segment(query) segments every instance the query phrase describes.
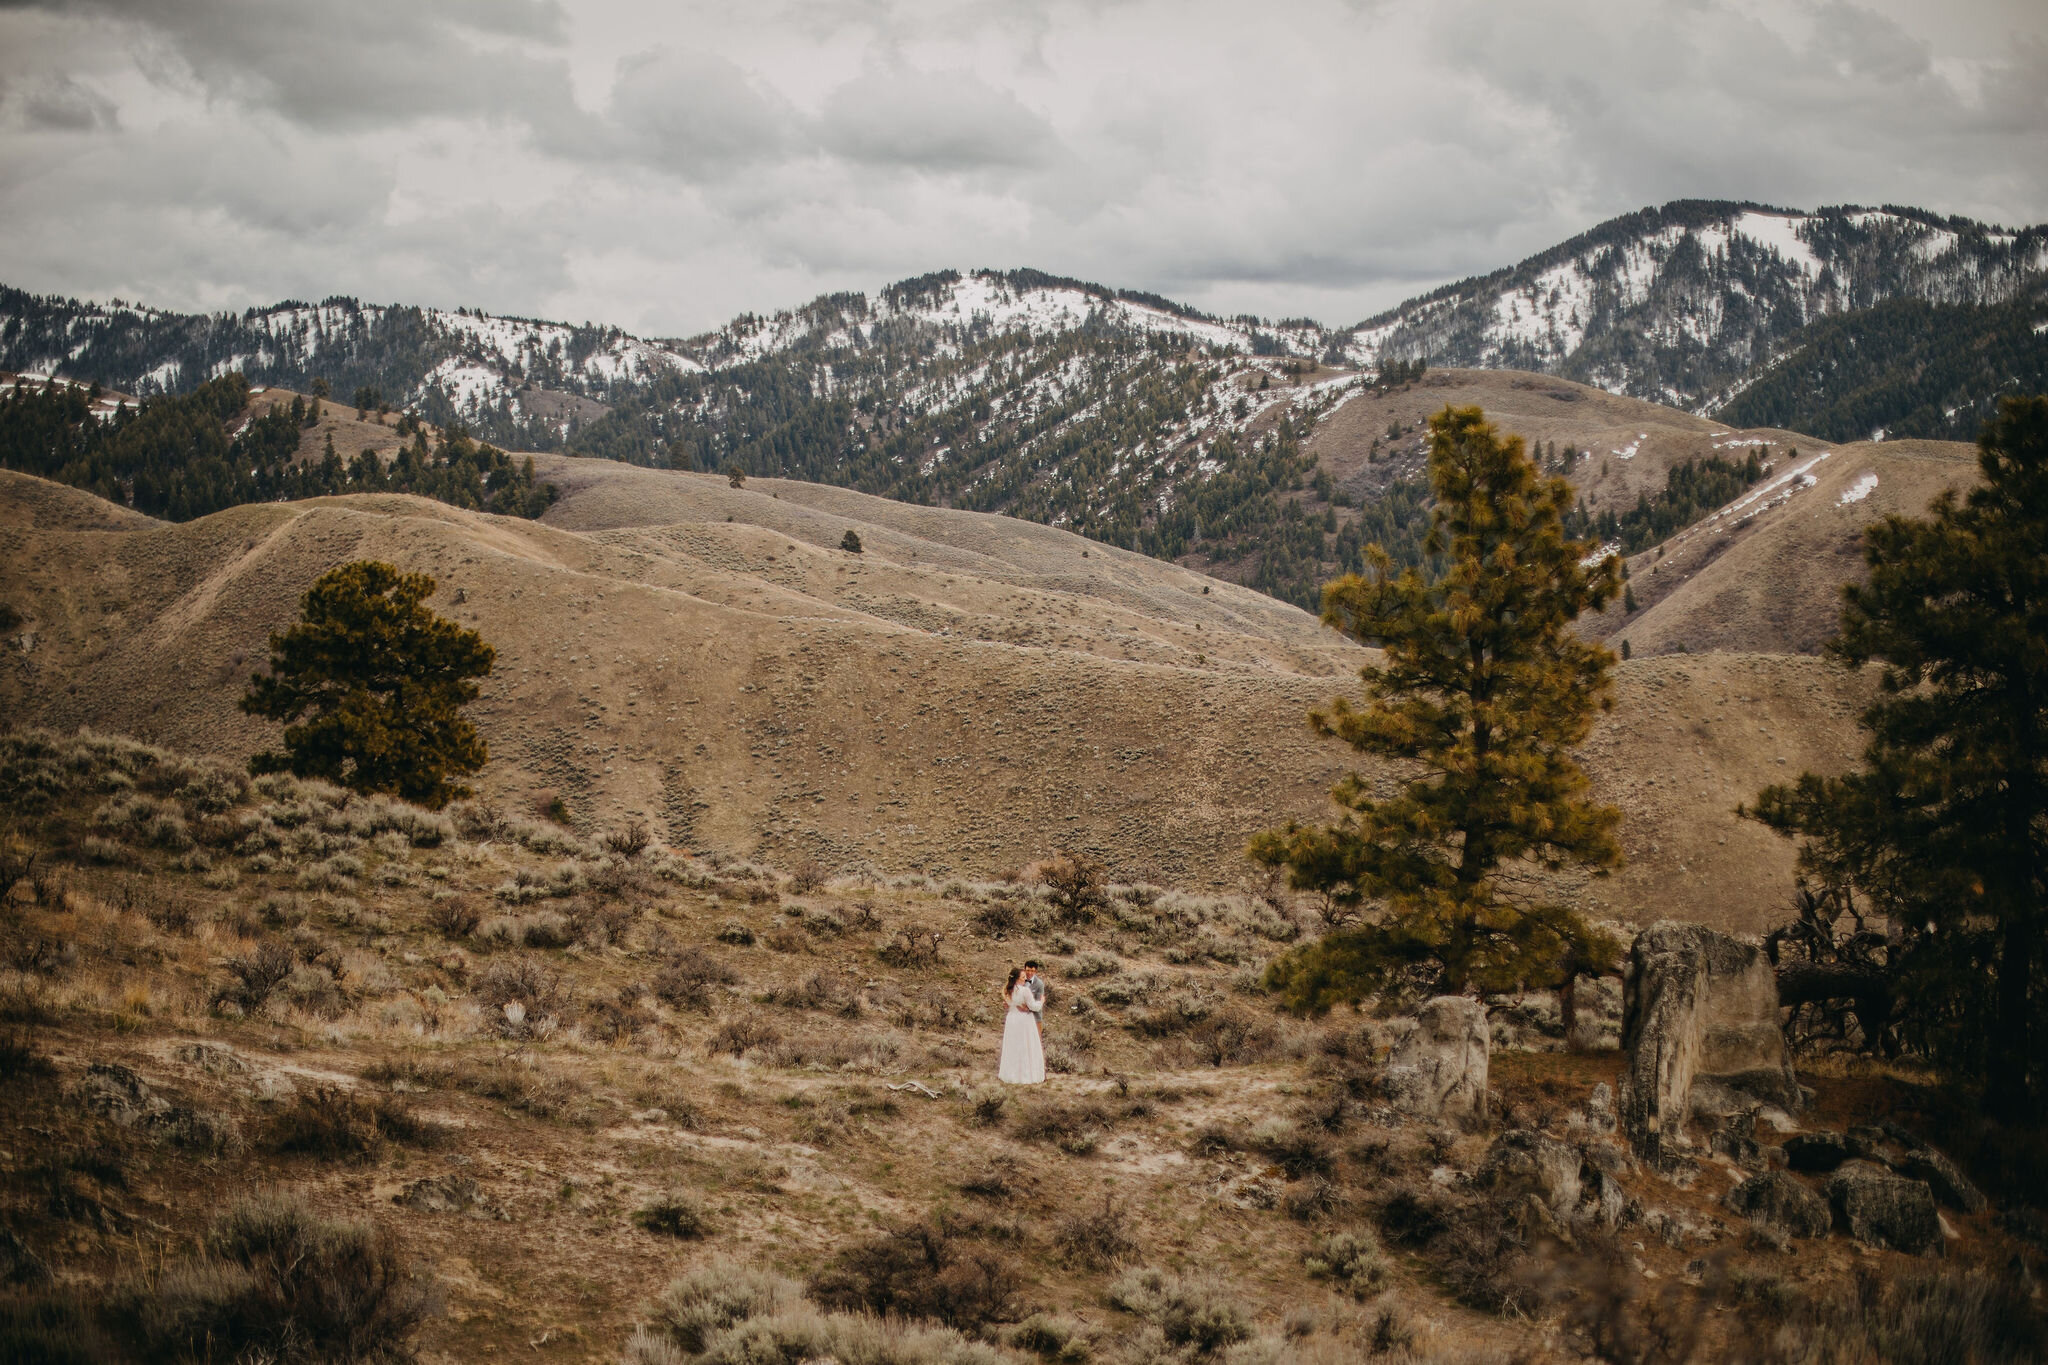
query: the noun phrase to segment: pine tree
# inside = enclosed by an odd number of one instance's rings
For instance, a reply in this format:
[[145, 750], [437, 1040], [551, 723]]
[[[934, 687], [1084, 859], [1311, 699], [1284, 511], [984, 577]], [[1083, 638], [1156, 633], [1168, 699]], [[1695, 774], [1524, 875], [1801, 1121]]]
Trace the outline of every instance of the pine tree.
[[1396, 794], [1380, 797], [1371, 778], [1350, 774], [1332, 792], [1343, 813], [1335, 825], [1271, 830], [1253, 839], [1249, 854], [1341, 907], [1371, 907], [1377, 915], [1287, 955], [1271, 966], [1266, 979], [1292, 1009], [1312, 1010], [1411, 984], [1444, 991], [1565, 983], [1578, 973], [1611, 969], [1618, 946], [1564, 906], [1544, 902], [1523, 877], [1501, 878], [1503, 864], [1520, 872], [1577, 865], [1603, 871], [1620, 863], [1616, 810], [1591, 802], [1589, 781], [1567, 755], [1610, 701], [1612, 654], [1573, 635], [1570, 624], [1584, 610], [1603, 607], [1620, 588], [1613, 557], [1590, 569], [1581, 563], [1592, 547], [1562, 531], [1572, 495], [1564, 479], [1541, 479], [1518, 437], [1500, 438], [1478, 408], [1446, 409], [1431, 420], [1430, 473], [1436, 504], [1426, 549], [1443, 567], [1431, 578], [1412, 568], [1396, 576], [1383, 548], [1368, 547], [1369, 573], [1344, 577], [1325, 588], [1323, 620], [1349, 637], [1384, 649], [1384, 663], [1361, 670], [1367, 704], [1357, 710], [1341, 697], [1309, 717], [1317, 732], [1400, 765]]
[[325, 779], [358, 791], [393, 793], [434, 809], [469, 792], [451, 780], [480, 770], [489, 757], [484, 743], [458, 709], [479, 695], [474, 679], [489, 676], [495, 652], [477, 633], [434, 615], [423, 603], [437, 587], [433, 578], [374, 561], [356, 561], [322, 574], [302, 600], [302, 621], [270, 639], [270, 672], [254, 675], [240, 708], [253, 715], [286, 722], [282, 752], [261, 752], [250, 761], [252, 773], [281, 772]]
[[1954, 1076], [1985, 1083], [1988, 1103], [2010, 1116], [2040, 1115], [2048, 1103], [2048, 789], [2048, 397], [2006, 400], [1979, 440], [1982, 484], [1962, 499], [1946, 491], [1923, 519], [1890, 515], [1864, 532], [1868, 582], [1845, 587], [1840, 634], [1827, 646], [1831, 658], [1850, 667], [1882, 661], [1879, 697], [1859, 718], [1868, 738], [1861, 768], [1838, 778], [1810, 774], [1760, 793], [1750, 813], [1785, 835], [1801, 838], [1801, 877], [1888, 919], [1896, 935], [1888, 950], [1902, 1030]]

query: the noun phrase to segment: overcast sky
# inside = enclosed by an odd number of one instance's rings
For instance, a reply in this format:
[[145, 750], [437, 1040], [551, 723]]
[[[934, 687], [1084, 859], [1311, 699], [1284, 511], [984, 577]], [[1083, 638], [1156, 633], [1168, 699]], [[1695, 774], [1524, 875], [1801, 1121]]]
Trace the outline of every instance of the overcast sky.
[[666, 336], [942, 267], [1024, 266], [1167, 294], [1212, 311], [1352, 322], [1433, 284], [1507, 264], [1619, 212], [1680, 197], [1733, 197], [1787, 205], [1899, 202], [2016, 225], [2048, 220], [2048, 0], [1298, 0], [1260, 5], [1189, 0], [950, 4], [932, 0], [41, 0], [0, 0], [0, 281], [32, 290], [215, 309], [335, 293], [617, 325]]

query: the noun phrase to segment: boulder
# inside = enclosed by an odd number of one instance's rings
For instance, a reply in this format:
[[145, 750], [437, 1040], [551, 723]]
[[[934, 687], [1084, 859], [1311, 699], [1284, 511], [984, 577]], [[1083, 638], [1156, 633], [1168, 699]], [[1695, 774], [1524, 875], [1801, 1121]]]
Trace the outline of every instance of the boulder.
[[1581, 1155], [1578, 1148], [1531, 1129], [1516, 1129], [1502, 1134], [1490, 1147], [1477, 1178], [1480, 1186], [1507, 1195], [1532, 1194], [1540, 1198], [1553, 1214], [1570, 1217], [1579, 1204], [1583, 1190]]
[[1842, 1135], [1831, 1132], [1800, 1133], [1786, 1139], [1783, 1145], [1789, 1168], [1794, 1171], [1813, 1173], [1827, 1173], [1833, 1171], [1852, 1158], [1853, 1153]]
[[1899, 1167], [1905, 1175], [1925, 1182], [1939, 1201], [1967, 1214], [1980, 1213], [1987, 1205], [1987, 1200], [1949, 1158], [1935, 1149], [1922, 1146], [1907, 1154]]
[[166, 1105], [134, 1070], [116, 1063], [95, 1063], [88, 1067], [75, 1092], [76, 1099], [86, 1109], [125, 1127], [133, 1125], [151, 1113], [162, 1110]]
[[1795, 1237], [1817, 1238], [1826, 1236], [1832, 1228], [1833, 1216], [1828, 1199], [1784, 1171], [1768, 1171], [1745, 1180], [1730, 1191], [1726, 1199], [1729, 1208], [1744, 1217]]
[[1485, 1114], [1489, 1058], [1489, 1034], [1485, 1007], [1478, 1000], [1446, 995], [1427, 1002], [1416, 1014], [1414, 1026], [1395, 1043], [1384, 1077], [1385, 1088], [1395, 1107], [1405, 1112], [1431, 1117], [1476, 1117]]
[[1631, 947], [1624, 988], [1623, 1045], [1626, 1055], [1621, 1091], [1621, 1123], [1630, 1141], [1644, 1156], [1659, 1157], [1667, 1146], [1685, 1147], [1684, 1123], [1692, 1114], [1694, 1085], [1703, 1078], [1793, 1111], [1801, 1107], [1801, 1095], [1780, 1027], [1775, 973], [1762, 950], [1700, 925], [1663, 921], [1641, 932]]
[[1842, 1165], [1827, 1181], [1828, 1197], [1839, 1220], [1852, 1237], [1869, 1245], [1920, 1256], [1941, 1243], [1941, 1223], [1932, 1192], [1924, 1181], [1903, 1177], [1870, 1162], [1851, 1160]]
[[1601, 1134], [1611, 1134], [1616, 1130], [1617, 1124], [1612, 1090], [1606, 1081], [1596, 1083], [1586, 1104], [1585, 1115], [1587, 1127], [1593, 1132]]

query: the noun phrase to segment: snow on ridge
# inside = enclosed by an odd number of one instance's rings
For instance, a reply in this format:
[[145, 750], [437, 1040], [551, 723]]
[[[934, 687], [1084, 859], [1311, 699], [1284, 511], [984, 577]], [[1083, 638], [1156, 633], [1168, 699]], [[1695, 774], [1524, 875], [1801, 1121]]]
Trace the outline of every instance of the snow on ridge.
[[1838, 497], [1837, 506], [1844, 506], [1863, 501], [1876, 489], [1879, 483], [1879, 476], [1873, 472], [1866, 472], [1853, 485]]
[[1811, 247], [1798, 236], [1797, 228], [1811, 219], [1806, 215], [1786, 215], [1747, 211], [1734, 219], [1733, 230], [1756, 244], [1776, 250], [1781, 259], [1804, 274], [1817, 277], [1821, 269], [1821, 261]]

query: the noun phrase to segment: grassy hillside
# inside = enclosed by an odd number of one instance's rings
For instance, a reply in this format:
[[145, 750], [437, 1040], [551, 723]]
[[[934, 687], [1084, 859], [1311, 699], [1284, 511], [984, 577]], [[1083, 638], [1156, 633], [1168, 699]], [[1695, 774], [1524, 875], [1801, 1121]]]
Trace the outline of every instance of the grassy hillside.
[[[2012, 1254], [1992, 1215], [1958, 1216], [1941, 1277], [1895, 1254], [1748, 1235], [1716, 1203], [1740, 1172], [1712, 1162], [1683, 1190], [1638, 1169], [1587, 1119], [1595, 1085], [1613, 1080], [1617, 1054], [1555, 1052], [1554, 1001], [1500, 1001], [1492, 1117], [1460, 1128], [1403, 1120], [1381, 1096], [1386, 1028], [1358, 1015], [1310, 1023], [1274, 1015], [1248, 982], [1306, 924], [1286, 906], [1123, 885], [1070, 913], [1037, 884], [790, 875], [730, 858], [692, 858], [621, 824], [592, 839], [483, 801], [436, 814], [106, 738], [0, 735], [0, 791], [17, 817], [0, 904], [0, 1273], [0, 1354], [12, 1359], [321, 1359], [738, 1361], [817, 1358], [927, 1362], [1569, 1361], [1648, 1314], [1725, 1306], [1699, 1321], [1708, 1358], [1778, 1359], [1786, 1344], [1829, 1342], [1861, 1361], [1921, 1341], [2001, 1360], [2028, 1346], [2025, 1312], [1987, 1271]], [[1615, 1178], [1629, 1211], [1618, 1237], [1584, 1229], [1569, 1247], [1532, 1221], [1514, 1154], [1539, 1141], [1586, 1152]], [[1004, 968], [1029, 954], [1051, 967], [1047, 1085], [1021, 1093], [992, 1085]], [[1822, 1075], [1817, 1123], [1884, 1115], [1932, 1131], [1947, 1114], [1914, 1085]]]

